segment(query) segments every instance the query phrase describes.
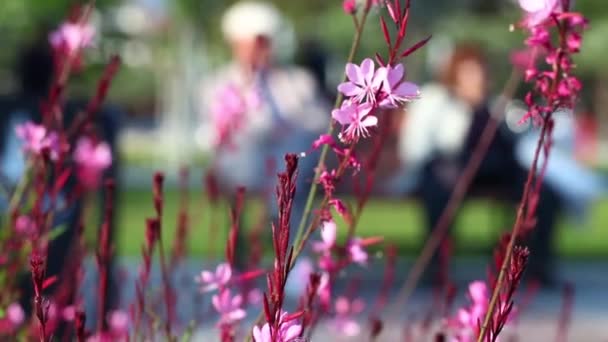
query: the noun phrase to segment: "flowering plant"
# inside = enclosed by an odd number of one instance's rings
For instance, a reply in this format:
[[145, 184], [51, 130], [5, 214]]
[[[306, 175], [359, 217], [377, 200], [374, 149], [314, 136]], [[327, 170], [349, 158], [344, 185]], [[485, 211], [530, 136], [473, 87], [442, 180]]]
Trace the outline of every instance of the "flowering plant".
[[[417, 85], [407, 80], [404, 60], [424, 45], [431, 37], [405, 47], [410, 11], [410, 1], [390, 0], [344, 0], [343, 9], [353, 20], [355, 35], [327, 132], [311, 143], [310, 150], [322, 149], [302, 219], [298, 222], [291, 222], [299, 163], [307, 152], [288, 154], [276, 188], [278, 218], [269, 225], [272, 236], [272, 264], [262, 265], [259, 239], [252, 237], [252, 251], [248, 265], [239, 265], [236, 260], [237, 239], [242, 235], [240, 217], [243, 207], [245, 189], [240, 188], [232, 202], [225, 258], [215, 269], [201, 271], [192, 281], [200, 286], [200, 292], [209, 296], [218, 336], [223, 341], [235, 341], [240, 334], [257, 342], [289, 342], [309, 338], [322, 320], [331, 321], [338, 332], [346, 336], [356, 336], [364, 330], [356, 317], [370, 309], [370, 338], [376, 339], [383, 330], [382, 316], [395, 276], [396, 250], [388, 245], [385, 272], [376, 302], [365, 303], [350, 289], [341, 293], [335, 285], [338, 277], [354, 267], [369, 267], [371, 257], [367, 247], [383, 243], [383, 237], [358, 237], [357, 226], [373, 186], [378, 153], [362, 159], [356, 151], [363, 139], [370, 139], [377, 153], [384, 144], [393, 111], [398, 110], [422, 96]], [[63, 118], [63, 92], [71, 72], [81, 64], [82, 50], [92, 45], [94, 30], [86, 24], [92, 7], [85, 6], [79, 17], [65, 23], [49, 37], [57, 66], [55, 81], [43, 106], [41, 122], [28, 122], [16, 128], [29, 168], [11, 196], [0, 243], [0, 285], [5, 290], [0, 295], [0, 336], [38, 337], [40, 341], [51, 341], [67, 322], [78, 341], [150, 340], [162, 335], [166, 341], [175, 341], [180, 334], [187, 338], [199, 322], [193, 320], [193, 326], [184, 327], [179, 316], [173, 270], [184, 256], [189, 220], [187, 193], [188, 172], [181, 172], [182, 197], [177, 224], [177, 234], [171, 255], [167, 256], [163, 240], [164, 198], [164, 174], [154, 174], [152, 192], [155, 215], [147, 219], [141, 266], [136, 277], [135, 300], [128, 309], [112, 311], [106, 306], [113, 253], [110, 228], [113, 208], [114, 181], [102, 182], [102, 174], [114, 162], [110, 147], [96, 135], [93, 121], [121, 61], [117, 56], [111, 59], [100, 81], [96, 96], [67, 128]], [[496, 250], [493, 267], [487, 280], [471, 283], [467, 292], [471, 303], [459, 309], [453, 318], [446, 312], [441, 334], [450, 334], [457, 341], [496, 341], [505, 326], [513, 321], [517, 311], [514, 300], [530, 252], [515, 242], [534, 228], [536, 206], [551, 145], [552, 114], [559, 109], [572, 107], [582, 85], [573, 74], [572, 55], [580, 51], [582, 33], [588, 22], [582, 15], [571, 11], [569, 0], [518, 0], [525, 14], [518, 26], [530, 34], [525, 44], [533, 50], [541, 50], [546, 57], [544, 67], [525, 62], [525, 80], [533, 85], [526, 98], [529, 110], [524, 120], [530, 119], [542, 127], [534, 164], [529, 174], [512, 232], [504, 237]], [[96, 327], [86, 323], [87, 315], [77, 289], [82, 286], [82, 261], [86, 254], [81, 217], [70, 260], [60, 275], [47, 275], [49, 244], [57, 233], [54, 219], [58, 212], [68, 209], [102, 185], [107, 195], [95, 255], [98, 274]], [[218, 146], [230, 145], [230, 137], [239, 134], [239, 118], [257, 102], [229, 86], [220, 93], [225, 105], [214, 108]], [[369, 14], [374, 7], [382, 11], [379, 22], [388, 51], [355, 63], [355, 58]], [[34, 306], [30, 325], [23, 309], [18, 303], [18, 284], [8, 273], [20, 271], [26, 264], [30, 267]], [[298, 281], [306, 284], [292, 311], [287, 309], [287, 284], [295, 276], [296, 262], [307, 249], [316, 260]], [[345, 177], [366, 174], [364, 187], [358, 186], [356, 202], [351, 206], [334, 191]], [[158, 254], [160, 270], [160, 296], [153, 296], [150, 288], [154, 252]], [[208, 190], [210, 198], [218, 199], [214, 181], [210, 176]], [[331, 152], [338, 160], [337, 168], [329, 168], [325, 162]], [[346, 239], [338, 239], [339, 221], [346, 223]], [[421, 256], [428, 255], [439, 245], [431, 240]], [[321, 203], [312, 210], [319, 187], [323, 191]], [[255, 288], [255, 281], [262, 278], [267, 282], [263, 289]], [[249, 316], [249, 305], [260, 312], [257, 318]], [[537, 165], [541, 150], [545, 157], [542, 166]], [[254, 323], [242, 329], [248, 318], [254, 318]], [[298, 227], [293, 237], [292, 225]]]

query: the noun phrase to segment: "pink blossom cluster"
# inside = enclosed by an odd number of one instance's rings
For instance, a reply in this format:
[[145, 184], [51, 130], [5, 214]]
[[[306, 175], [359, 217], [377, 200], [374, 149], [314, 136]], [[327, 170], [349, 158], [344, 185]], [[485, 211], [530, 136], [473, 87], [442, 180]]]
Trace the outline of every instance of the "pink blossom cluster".
[[383, 4], [386, 0], [344, 0], [342, 5], [343, 9], [346, 14], [352, 15], [356, 14], [359, 8], [365, 5], [366, 11], [370, 9], [374, 6], [379, 6]]
[[260, 108], [261, 100], [257, 90], [244, 91], [234, 84], [229, 83], [219, 88], [215, 97], [215, 101], [211, 105], [211, 112], [215, 135], [214, 145], [217, 147], [222, 146], [230, 146], [231, 140], [234, 134], [239, 130], [247, 112], [253, 109]]
[[299, 314], [291, 315], [284, 311], [280, 315], [278, 322], [279, 330], [273, 330], [270, 324], [268, 323], [263, 324], [261, 328], [258, 326], [254, 326], [252, 334], [254, 342], [292, 342], [302, 334], [302, 325], [298, 323]]
[[475, 281], [469, 284], [467, 295], [470, 301], [470, 304], [458, 310], [456, 316], [448, 321], [448, 327], [454, 331], [454, 335], [455, 341], [462, 342], [469, 342], [476, 341], [480, 330], [480, 322], [482, 322], [487, 311], [489, 302], [489, 298], [488, 289], [486, 283], [482, 281]]
[[91, 46], [95, 35], [95, 30], [93, 26], [87, 23], [70, 22], [66, 22], [49, 35], [49, 40], [56, 53], [65, 56], [73, 57], [78, 55], [82, 49]]
[[22, 139], [23, 145], [23, 150], [33, 156], [39, 156], [46, 152], [51, 160], [57, 160], [61, 152], [61, 147], [59, 137], [56, 132], [48, 130], [45, 126], [36, 124], [29, 121], [20, 125], [15, 128], [17, 136]]
[[575, 66], [572, 56], [580, 51], [582, 40], [582, 31], [587, 27], [588, 21], [579, 13], [571, 12], [567, 7], [570, 2], [561, 0], [519, 0], [519, 4], [526, 14], [520, 25], [528, 32], [529, 36], [526, 41], [526, 45], [532, 50], [544, 54], [545, 68], [538, 68], [532, 63], [527, 66], [525, 73], [526, 81], [534, 84], [534, 89], [526, 95], [525, 101], [529, 108], [529, 111], [522, 121], [532, 118], [535, 122], [539, 123], [545, 115], [549, 114], [560, 108], [572, 108], [581, 89], [582, 85], [578, 78], [572, 75]]
[[339, 268], [344, 267], [344, 262], [340, 263], [335, 260], [333, 253], [340, 250], [345, 251], [348, 264], [349, 263], [356, 263], [361, 265], [365, 265], [368, 259], [368, 253], [365, 251], [364, 240], [357, 238], [349, 239], [344, 246], [338, 246], [336, 241], [337, 233], [337, 226], [335, 222], [331, 220], [324, 222], [321, 231], [321, 236], [322, 240], [313, 243], [313, 250], [319, 254], [319, 266], [322, 270], [330, 272], [336, 271]]
[[418, 87], [413, 83], [405, 81], [405, 70], [402, 64], [382, 66], [377, 67], [372, 59], [367, 58], [359, 65], [351, 63], [346, 65], [347, 81], [339, 85], [338, 89], [346, 98], [340, 107], [332, 111], [332, 117], [344, 127], [341, 137], [342, 141], [356, 141], [360, 138], [369, 137], [369, 128], [378, 126], [378, 119], [375, 113], [378, 109], [387, 109], [396, 108], [405, 103], [419, 97]]
[[77, 142], [74, 153], [74, 160], [77, 166], [77, 175], [81, 185], [87, 189], [95, 189], [99, 187], [101, 178], [103, 171], [112, 165], [112, 155], [111, 150], [108, 144], [104, 142], [94, 142], [91, 138], [83, 137]]
[[332, 325], [335, 330], [343, 336], [350, 337], [354, 337], [360, 334], [362, 328], [355, 318], [355, 317], [363, 312], [366, 303], [361, 299], [350, 300], [344, 296], [340, 296], [335, 301], [334, 307], [335, 313], [335, 317], [333, 318]]
[[20, 325], [24, 322], [25, 318], [25, 314], [22, 307], [17, 303], [11, 303], [5, 310], [4, 317], [0, 317], [0, 334], [4, 335], [5, 334], [9, 335], [18, 329]]
[[233, 296], [228, 286], [232, 278], [232, 267], [227, 263], [221, 263], [216, 268], [215, 272], [206, 271], [202, 271], [200, 275], [195, 277], [195, 281], [201, 285], [201, 291], [206, 292], [218, 290], [217, 294], [213, 295], [212, 300], [213, 307], [220, 316], [218, 326], [224, 329], [228, 329], [235, 323], [241, 320], [247, 315], [243, 307], [243, 296], [239, 294]]

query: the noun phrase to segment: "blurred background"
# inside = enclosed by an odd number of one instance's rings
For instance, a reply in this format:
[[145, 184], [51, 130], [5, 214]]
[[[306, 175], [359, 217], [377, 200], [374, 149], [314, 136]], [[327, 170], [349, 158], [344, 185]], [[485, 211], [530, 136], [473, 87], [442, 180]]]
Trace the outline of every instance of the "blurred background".
[[[222, 30], [222, 15], [236, 0], [98, 0], [92, 18], [98, 34], [93, 48], [85, 51], [86, 68], [73, 76], [69, 88], [70, 97], [89, 97], [93, 95], [104, 66], [111, 55], [122, 56], [123, 65], [113, 83], [107, 101], [122, 112], [117, 138], [119, 187], [115, 241], [117, 253], [135, 269], [145, 235], [145, 218], [154, 216], [151, 188], [153, 173], [160, 169], [167, 174], [163, 235], [171, 246], [178, 225], [180, 169], [189, 168], [191, 227], [187, 249], [192, 258], [184, 279], [192, 288], [191, 276], [201, 270], [201, 264], [222, 258], [229, 219], [229, 205], [221, 200], [218, 207], [211, 206], [204, 190], [209, 183], [205, 175], [213, 157], [201, 134], [201, 84], [232, 58]], [[577, 300], [576, 312], [589, 320], [578, 322], [577, 333], [601, 330], [597, 320], [605, 323], [606, 307], [605, 285], [608, 281], [605, 271], [608, 252], [608, 171], [608, 71], [604, 65], [608, 50], [608, 7], [603, 0], [576, 0], [576, 6], [591, 22], [580, 53], [576, 57], [576, 74], [585, 86], [573, 116], [569, 114], [568, 147], [560, 155], [595, 180], [584, 184], [602, 184], [593, 191], [582, 190], [580, 201], [574, 194], [557, 212], [556, 233], [550, 237], [560, 264], [560, 277], [586, 289]], [[408, 58], [405, 64], [409, 81], [422, 85], [437, 79], [455, 46], [473, 41], [484, 52], [488, 81], [488, 97], [496, 97], [500, 92], [512, 71], [512, 53], [522, 49], [525, 37], [520, 30], [508, 30], [522, 16], [514, 0], [412, 0], [412, 12], [406, 47], [432, 34], [433, 38], [428, 45]], [[292, 39], [278, 49], [277, 58], [284, 63], [294, 62], [308, 69], [316, 78], [321, 94], [331, 103], [342, 76], [354, 29], [351, 18], [342, 10], [342, 1], [313, 0], [301, 1], [273, 0], [293, 26]], [[397, 279], [402, 282], [408, 262], [420, 251], [428, 232], [426, 212], [428, 205], [411, 186], [410, 171], [400, 160], [399, 142], [402, 131], [397, 120], [380, 158], [377, 189], [359, 221], [358, 232], [361, 236], [381, 235], [396, 246], [401, 256]], [[514, 203], [491, 194], [468, 198], [457, 216], [452, 235], [454, 249], [459, 258], [473, 261], [459, 264], [452, 272], [464, 283], [485, 276], [485, 265], [501, 234], [511, 228], [515, 211]], [[0, 0], [0, 97], [10, 97], [20, 86], [15, 66], [21, 50], [27, 43], [59, 25], [76, 2], [72, 0]], [[386, 50], [376, 10], [370, 16], [356, 61]], [[539, 299], [534, 315], [541, 311], [550, 319], [530, 321], [531, 331], [543, 333], [554, 326], [551, 319], [560, 307], [560, 294], [555, 292]], [[523, 84], [509, 103], [506, 118], [500, 125], [515, 135], [530, 129], [516, 123], [522, 114], [522, 99], [528, 89]], [[243, 226], [252, 230], [258, 223], [264, 200], [251, 195]], [[550, 178], [565, 190], [576, 175], [557, 168]], [[365, 274], [371, 285], [376, 285], [382, 274], [375, 270]], [[86, 229], [91, 245], [95, 245], [96, 233], [93, 220]], [[220, 228], [217, 234], [209, 234], [211, 225]], [[343, 198], [353, 198], [346, 185]], [[417, 308], [426, 306], [420, 298]], [[507, 181], [507, 186], [522, 183]]]
[[[229, 57], [230, 52], [223, 40], [220, 24], [222, 12], [235, 1], [197, 0], [97, 0], [93, 21], [99, 33], [94, 49], [86, 51], [87, 69], [74, 77], [69, 90], [72, 96], [88, 96], [93, 93], [105, 62], [113, 53], [122, 56], [124, 64], [112, 85], [108, 101], [124, 111], [118, 143], [121, 165], [119, 177], [121, 187], [117, 242], [119, 254], [138, 255], [144, 235], [144, 218], [153, 212], [149, 187], [154, 170], [161, 169], [168, 173], [167, 219], [175, 223], [178, 197], [176, 188], [180, 167], [191, 167], [191, 184], [193, 191], [193, 210], [200, 218], [202, 228], [209, 216], [202, 190], [202, 176], [210, 158], [197, 141], [199, 83], [206, 75]], [[489, 55], [492, 94], [499, 92], [510, 73], [509, 54], [522, 47], [523, 33], [508, 29], [521, 15], [512, 0], [413, 0], [408, 45], [433, 33], [432, 43], [408, 59], [406, 64], [409, 80], [421, 85], [432, 78], [432, 71], [454, 44], [463, 41], [477, 41], [483, 45]], [[601, 174], [608, 169], [608, 74], [605, 67], [605, 57], [608, 53], [608, 8], [602, 0], [576, 0], [576, 7], [592, 21], [581, 54], [576, 57], [577, 71], [585, 86], [576, 116], [574, 157]], [[342, 10], [341, 1], [314, 0], [300, 1], [274, 0], [275, 5], [294, 23], [295, 37], [293, 52], [280, 57], [305, 64], [310, 63], [314, 51], [323, 59], [324, 87], [331, 97], [342, 74], [353, 31], [352, 21]], [[0, 5], [0, 95], [10, 94], [16, 87], [15, 60], [22, 45], [44, 30], [58, 26], [75, 2], [71, 0], [1, 0]], [[378, 233], [395, 242], [404, 254], [415, 254], [423, 243], [426, 232], [418, 201], [408, 196], [378, 196], [369, 205], [360, 223], [361, 235]], [[583, 219], [564, 216], [559, 219], [556, 241], [558, 253], [568, 258], [608, 258], [608, 197], [593, 203]], [[473, 199], [467, 202], [456, 223], [455, 238], [456, 252], [460, 254], [488, 253], [502, 231], [510, 226], [499, 220], [504, 204]], [[371, 16], [357, 60], [385, 49], [376, 13]], [[200, 234], [193, 234], [189, 250], [196, 255], [211, 253], [208, 241]], [[390, 175], [392, 166], [389, 157], [383, 171]], [[219, 218], [226, 223], [228, 210]], [[525, 92], [523, 87], [518, 93], [520, 99]], [[175, 229], [172, 222], [166, 229]]]

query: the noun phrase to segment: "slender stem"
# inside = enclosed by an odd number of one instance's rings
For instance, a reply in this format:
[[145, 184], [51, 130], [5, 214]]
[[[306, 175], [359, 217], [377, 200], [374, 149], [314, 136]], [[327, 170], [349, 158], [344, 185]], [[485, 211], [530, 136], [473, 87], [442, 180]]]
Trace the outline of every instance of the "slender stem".
[[[289, 269], [293, 268], [296, 259], [303, 249], [305, 242], [311, 234], [312, 229], [307, 229], [305, 234], [307, 219], [311, 212], [315, 196], [317, 191], [318, 183], [323, 167], [329, 151], [329, 145], [324, 145], [315, 171], [315, 175], [308, 194], [303, 214], [298, 225], [294, 246], [296, 246]], [[346, 63], [351, 63], [353, 60], [361, 42], [364, 27], [370, 10], [366, 7], [359, 22], [353, 14], [356, 29]], [[338, 108], [341, 104], [343, 99], [343, 95], [339, 92], [333, 108]], [[331, 119], [326, 134], [331, 135], [334, 131], [334, 121]], [[255, 321], [256, 326], [263, 318], [263, 312], [261, 312]], [[251, 334], [248, 334], [244, 341], [251, 342]], [[328, 199], [324, 199], [322, 206], [327, 205]], [[344, 82], [347, 78], [345, 73], [343, 79]], [[315, 226], [313, 221], [311, 228]]]
[[[530, 168], [521, 201], [518, 208], [516, 221], [514, 225], [501, 267], [485, 317], [477, 341], [482, 342], [487, 332], [488, 326], [493, 314], [494, 309], [497, 303], [500, 292], [510, 261], [516, 240], [519, 233], [530, 193], [530, 190], [538, 168], [538, 161], [543, 144], [548, 133], [548, 128], [550, 120], [547, 117], [544, 122], [535, 152], [532, 167]], [[548, 158], [544, 157], [543, 163], [548, 163]], [[537, 181], [543, 181], [541, 179]]]
[[[537, 146], [535, 152], [532, 166], [528, 173], [528, 177], [517, 213], [517, 217], [507, 247], [502, 265], [494, 287], [492, 295], [477, 341], [482, 342], [487, 332], [489, 324], [499, 297], [500, 291], [504, 281], [513, 251], [516, 239], [522, 224], [522, 219], [526, 210], [533, 181], [536, 175], [538, 168], [538, 159], [545, 140], [551, 133], [550, 126], [552, 113], [550, 110], [543, 119], [543, 124]], [[566, 26], [561, 24], [557, 17], [553, 15], [559, 35], [559, 51], [557, 60], [553, 62], [552, 68], [554, 73], [554, 77], [548, 93], [550, 101], [556, 93], [559, 82], [559, 76], [561, 73], [561, 64], [562, 56], [561, 51], [567, 51], [563, 48], [566, 43]], [[543, 160], [543, 169], [545, 169], [549, 158], [548, 151]], [[544, 178], [542, 173], [536, 184], [540, 185]], [[541, 187], [537, 187], [538, 191]]]
[[[294, 266], [297, 258], [303, 250], [309, 237], [315, 229], [320, 223], [321, 215], [316, 215], [313, 220], [308, 226], [302, 238], [299, 243], [295, 244], [294, 243], [295, 249], [291, 262], [290, 270]], [[346, 170], [350, 160], [351, 154], [355, 147], [355, 143], [353, 142], [348, 149], [336, 172], [336, 177], [340, 178]], [[328, 205], [331, 198], [329, 194], [326, 194], [323, 199], [320, 207], [324, 208]]]
[[172, 314], [171, 297], [170, 279], [169, 281], [167, 266], [165, 257], [164, 248], [162, 237], [162, 232], [159, 237], [159, 251], [161, 268], [164, 293], [163, 295], [166, 307], [166, 313], [167, 315], [164, 329], [165, 327], [166, 336], [168, 341], [172, 341], [173, 339], [171, 332]]
[[499, 122], [504, 114], [505, 104], [503, 101], [513, 96], [521, 77], [517, 71], [513, 70], [509, 79], [505, 85], [501, 97], [501, 102], [487, 123], [482, 132], [479, 143], [475, 147], [473, 151], [472, 156], [465, 166], [445, 207], [422, 250], [411, 269], [395, 301], [395, 307], [405, 307], [409, 299], [416, 287], [419, 280], [435, 252], [440, 245], [448, 231], [450, 224], [454, 217], [458, 208], [464, 199], [479, 168], [487, 153], [497, 131]]
[[[329, 149], [329, 145], [324, 145], [315, 171], [315, 175], [309, 191], [303, 214], [300, 220], [294, 243], [297, 247], [301, 241], [307, 221], [308, 216], [310, 215], [318, 187], [318, 183]], [[347, 63], [351, 63], [354, 59], [356, 53], [359, 47], [369, 12], [369, 11], [363, 11], [362, 17], [357, 26], [348, 57]], [[341, 105], [343, 98], [343, 94], [339, 93], [338, 94], [333, 108], [337, 108]], [[332, 118], [326, 134], [331, 135], [334, 131], [334, 122]], [[346, 74], [344, 74], [343, 81], [346, 81]]]
[[24, 173], [24, 177], [20, 180], [10, 200], [8, 209], [8, 213], [12, 213], [17, 207], [20, 203], [22, 199], [29, 182], [31, 176], [31, 172], [33, 164], [32, 158], [28, 158], [27, 164], [25, 168], [26, 172]]

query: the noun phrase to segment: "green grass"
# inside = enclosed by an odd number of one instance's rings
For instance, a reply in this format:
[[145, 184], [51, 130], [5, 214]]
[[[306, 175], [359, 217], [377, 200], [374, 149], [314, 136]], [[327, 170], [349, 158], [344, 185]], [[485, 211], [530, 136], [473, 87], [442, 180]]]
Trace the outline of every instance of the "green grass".
[[[402, 253], [411, 255], [418, 252], [425, 238], [425, 226], [421, 211], [417, 203], [413, 201], [374, 200], [370, 202], [361, 218], [357, 234], [364, 236], [383, 236], [385, 240], [396, 245]], [[457, 254], [488, 253], [492, 249], [501, 230], [510, 229], [514, 208], [510, 209], [502, 205], [479, 201], [468, 201], [459, 215], [453, 234]], [[597, 203], [591, 211], [587, 221], [581, 226], [564, 218], [560, 220], [556, 237], [557, 248], [560, 255], [570, 258], [585, 258], [608, 257], [608, 200]], [[201, 194], [192, 194], [191, 206], [192, 230], [188, 240], [190, 254], [198, 256], [207, 256], [222, 253], [228, 224], [228, 208], [226, 203], [221, 204], [219, 208], [211, 208], [202, 198]], [[130, 190], [122, 193], [116, 207], [118, 208], [117, 235], [117, 251], [123, 255], [139, 255], [145, 234], [145, 218], [154, 215], [150, 191]], [[163, 223], [163, 234], [166, 246], [170, 246], [173, 240], [178, 204], [178, 194], [174, 191], [168, 191], [165, 195], [165, 211]], [[243, 220], [245, 228], [251, 226], [260, 208], [259, 201], [249, 200]], [[211, 220], [214, 214], [217, 218], [218, 236], [214, 239], [209, 229]], [[89, 237], [93, 233], [89, 229]], [[266, 231], [270, 232], [270, 225]]]

